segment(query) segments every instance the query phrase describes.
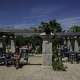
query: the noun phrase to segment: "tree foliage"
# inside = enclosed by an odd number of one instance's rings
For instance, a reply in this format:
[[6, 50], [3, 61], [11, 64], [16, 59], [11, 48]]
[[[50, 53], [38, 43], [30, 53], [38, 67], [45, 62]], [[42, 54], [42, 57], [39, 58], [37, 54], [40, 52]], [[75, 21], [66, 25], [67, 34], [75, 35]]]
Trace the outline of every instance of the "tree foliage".
[[56, 20], [52, 20], [48, 22], [41, 22], [41, 23], [39, 27], [41, 30], [42, 28], [42, 31], [47, 33], [54, 32], [61, 32], [62, 30], [61, 26]]
[[33, 35], [32, 37], [31, 35], [31, 41], [33, 45], [37, 46], [38, 45], [42, 45], [42, 38], [41, 37], [37, 35]]
[[15, 40], [15, 44], [18, 46], [21, 46], [25, 44], [25, 40], [23, 36], [17, 36]]
[[17, 36], [15, 40], [16, 45], [20, 46], [25, 45], [29, 44], [28, 43], [32, 44], [32, 45], [35, 49], [35, 46], [40, 45], [38, 46], [42, 46], [42, 38], [36, 35], [34, 35], [29, 37]]
[[72, 32], [80, 32], [80, 26], [75, 25], [71, 27], [69, 31]]
[[51, 42], [53, 43], [52, 47], [53, 51], [52, 60], [52, 66], [54, 70], [60, 70], [65, 71], [65, 69], [64, 65], [62, 61], [61, 52], [60, 54], [60, 49], [58, 49], [58, 48], [60, 44], [59, 40], [57, 38], [55, 34], [53, 41]]

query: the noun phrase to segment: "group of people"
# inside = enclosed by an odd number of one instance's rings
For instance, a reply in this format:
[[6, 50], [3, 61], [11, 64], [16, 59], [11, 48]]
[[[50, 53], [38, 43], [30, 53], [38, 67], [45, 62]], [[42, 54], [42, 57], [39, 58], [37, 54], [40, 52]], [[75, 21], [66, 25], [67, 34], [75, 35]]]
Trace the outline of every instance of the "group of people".
[[0, 48], [0, 64], [3, 64], [7, 66], [10, 66], [10, 64], [14, 64], [17, 70], [20, 66], [21, 68], [20, 61], [21, 56], [20, 51], [18, 45], [15, 50], [15, 53], [11, 53], [9, 50], [6, 52], [4, 52], [3, 48]]
[[[9, 66], [10, 63], [14, 64], [16, 68], [17, 69], [23, 66], [20, 64], [20, 62], [21, 58], [25, 55], [22, 53], [25, 53], [26, 54], [27, 52], [27, 54], [30, 53], [32, 49], [32, 46], [28, 45], [30, 46], [16, 46], [15, 51], [14, 53], [11, 53], [10, 49], [8, 49], [4, 52], [3, 48], [1, 49], [0, 50], [0, 57], [2, 57], [4, 56], [4, 60], [3, 58], [2, 63], [3, 61], [5, 65]], [[23, 50], [25, 47], [26, 51], [26, 52], [23, 51], [23, 52], [20, 51], [21, 47]], [[26, 55], [26, 57], [27, 56], [29, 55]], [[1, 61], [1, 58], [0, 59]]]
[[21, 56], [20, 57], [19, 47], [17, 46], [15, 50], [15, 53], [11, 53], [9, 50], [6, 52], [1, 51], [0, 53], [2, 53], [3, 60], [2, 59], [2, 63], [3, 61], [4, 63], [6, 66], [10, 66], [10, 64], [15, 64], [16, 69], [18, 69], [20, 65], [19, 61]]
[[[20, 62], [22, 56], [21, 53], [23, 52], [20, 52], [20, 48], [26, 48], [26, 53], [28, 54], [30, 52], [32, 48], [31, 46], [20, 46], [22, 47], [16, 46], [14, 57], [15, 57], [15, 66], [17, 70], [18, 68], [22, 67], [22, 63], [21, 65]], [[27, 55], [27, 56], [28, 56], [29, 55]]]

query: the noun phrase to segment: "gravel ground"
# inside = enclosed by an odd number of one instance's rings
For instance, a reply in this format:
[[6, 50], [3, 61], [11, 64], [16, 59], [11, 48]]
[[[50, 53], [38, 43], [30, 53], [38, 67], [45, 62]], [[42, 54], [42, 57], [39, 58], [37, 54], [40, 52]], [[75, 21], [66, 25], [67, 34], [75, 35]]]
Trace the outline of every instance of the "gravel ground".
[[[23, 68], [16, 70], [15, 67], [11, 66], [13, 67], [10, 67], [0, 66], [0, 80], [80, 80], [80, 64], [71, 64], [67, 63], [65, 64], [69, 67], [68, 68], [66, 72], [64, 71], [53, 71], [50, 65], [50, 68], [49, 66], [35, 65], [27, 65], [23, 66]], [[42, 59], [38, 57], [34, 58], [30, 58], [29, 60], [29, 64], [30, 63], [33, 62], [31, 63], [36, 62], [33, 64], [37, 63], [40, 63]]]

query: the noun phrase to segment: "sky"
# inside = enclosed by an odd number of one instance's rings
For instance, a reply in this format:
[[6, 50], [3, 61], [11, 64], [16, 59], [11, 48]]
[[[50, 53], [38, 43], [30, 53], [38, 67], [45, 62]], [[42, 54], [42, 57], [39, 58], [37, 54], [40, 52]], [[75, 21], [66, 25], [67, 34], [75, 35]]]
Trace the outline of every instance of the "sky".
[[68, 29], [70, 27], [75, 24], [76, 25], [80, 25], [80, 0], [0, 0], [0, 27], [8, 27], [8, 26], [10, 27], [21, 28], [34, 27], [40, 25], [40, 22], [45, 21], [43, 22], [55, 19], [57, 20], [57, 22], [61, 23], [61, 25], [64, 29]]

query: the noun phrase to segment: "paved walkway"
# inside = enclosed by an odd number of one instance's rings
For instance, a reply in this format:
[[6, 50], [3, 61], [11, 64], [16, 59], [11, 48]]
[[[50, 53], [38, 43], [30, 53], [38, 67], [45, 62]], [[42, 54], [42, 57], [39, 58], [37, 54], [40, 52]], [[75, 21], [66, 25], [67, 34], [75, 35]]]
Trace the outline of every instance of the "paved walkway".
[[57, 72], [52, 70], [51, 67], [46, 67], [39, 65], [29, 65], [25, 66], [21, 69], [17, 70], [13, 67], [8, 68], [4, 66], [0, 66], [0, 80], [80, 80], [80, 64], [67, 64], [68, 68], [66, 72], [62, 71], [57, 71]]
[[[66, 64], [68, 68], [66, 72], [62, 71], [53, 71], [51, 67], [45, 67], [41, 65], [27, 65], [22, 68], [23, 69], [16, 70], [15, 67], [10, 67], [0, 66], [0, 80], [80, 80], [80, 64], [70, 64], [66, 63]], [[42, 62], [42, 57], [38, 56], [38, 57], [33, 56], [35, 57], [30, 57], [29, 59], [29, 63], [34, 64], [38, 64], [36, 63], [41, 64]]]

